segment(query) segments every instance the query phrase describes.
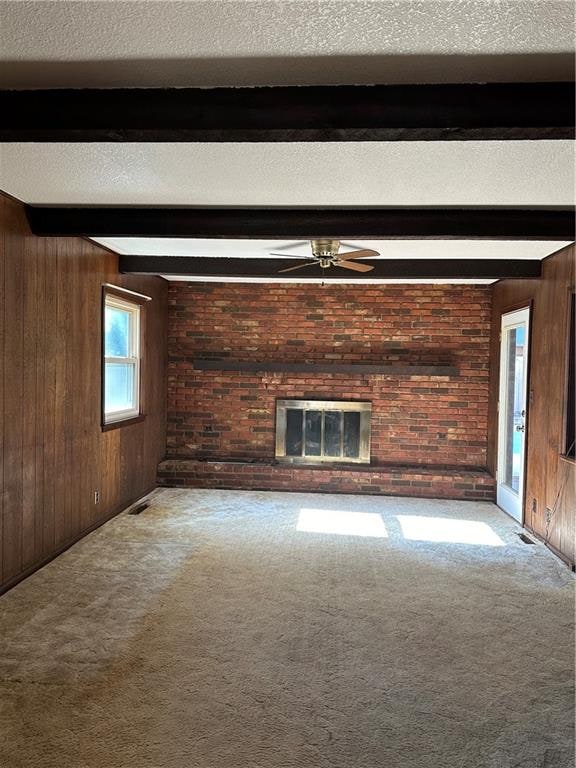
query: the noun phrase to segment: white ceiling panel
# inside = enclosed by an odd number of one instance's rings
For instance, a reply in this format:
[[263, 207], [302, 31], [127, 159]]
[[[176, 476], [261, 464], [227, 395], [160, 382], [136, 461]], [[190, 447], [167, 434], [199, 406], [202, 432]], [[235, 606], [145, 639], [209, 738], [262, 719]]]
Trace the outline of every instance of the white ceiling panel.
[[154, 143], [10, 143], [0, 145], [0, 188], [27, 203], [85, 205], [290, 206], [509, 206], [568, 205], [573, 204], [574, 176], [573, 147], [570, 141], [390, 142], [216, 144]]
[[[360, 240], [343, 242], [341, 252], [362, 248], [369, 248], [378, 251], [383, 259], [443, 259], [454, 260], [477, 259], [541, 259], [569, 244], [569, 242], [529, 241], [449, 240]], [[262, 240], [219, 240], [176, 238], [133, 238], [113, 237], [109, 238], [91, 238], [96, 242], [122, 255], [243, 258], [268, 258], [272, 252], [277, 253], [292, 254], [303, 259], [311, 254], [308, 241]]]
[[569, 0], [249, 0], [101, 0], [2, 0], [0, 14], [0, 87], [53, 87], [190, 86], [297, 84], [502, 81], [571, 79], [573, 43], [573, 3]]

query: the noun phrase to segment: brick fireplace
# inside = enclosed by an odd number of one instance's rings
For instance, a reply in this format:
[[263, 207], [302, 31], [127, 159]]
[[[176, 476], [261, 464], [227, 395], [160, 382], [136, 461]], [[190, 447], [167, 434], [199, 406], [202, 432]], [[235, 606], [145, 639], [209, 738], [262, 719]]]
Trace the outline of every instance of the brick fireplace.
[[[453, 498], [494, 498], [494, 481], [486, 471], [490, 290], [489, 286], [449, 285], [302, 285], [195, 283], [171, 283], [169, 295], [169, 385], [167, 454], [159, 469], [159, 482], [169, 485], [386, 493]], [[316, 461], [313, 456], [287, 465], [275, 459], [277, 403], [291, 400], [371, 403], [369, 463]]]

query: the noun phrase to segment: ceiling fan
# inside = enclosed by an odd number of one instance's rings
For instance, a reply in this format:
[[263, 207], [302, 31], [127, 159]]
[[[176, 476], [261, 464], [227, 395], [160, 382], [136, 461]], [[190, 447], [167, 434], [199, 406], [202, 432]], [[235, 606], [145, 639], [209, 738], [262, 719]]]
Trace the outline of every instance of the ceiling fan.
[[[318, 265], [323, 269], [335, 266], [359, 272], [368, 272], [374, 269], [372, 265], [354, 262], [355, 259], [378, 257], [380, 254], [376, 251], [369, 249], [363, 249], [339, 253], [341, 241], [332, 239], [314, 239], [310, 241], [312, 255], [297, 265], [278, 271], [282, 273], [298, 270], [309, 266]], [[271, 253], [271, 255], [284, 256], [290, 255], [285, 253]]]

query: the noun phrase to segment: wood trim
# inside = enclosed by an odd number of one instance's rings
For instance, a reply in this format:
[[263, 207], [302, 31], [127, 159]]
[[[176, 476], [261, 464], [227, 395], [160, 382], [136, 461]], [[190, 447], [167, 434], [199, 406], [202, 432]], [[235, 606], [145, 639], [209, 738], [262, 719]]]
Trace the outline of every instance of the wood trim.
[[100, 339], [100, 421], [102, 429], [105, 425], [105, 318], [106, 298], [107, 290], [103, 284], [101, 288], [100, 313], [100, 328], [99, 326]]
[[502, 308], [500, 312], [500, 322], [502, 316], [509, 313], [523, 309], [530, 309], [530, 320], [533, 307], [533, 298], [529, 298], [531, 299], [515, 302], [507, 305]]
[[426, 141], [570, 139], [574, 137], [574, 90], [571, 82], [543, 82], [539, 83], [486, 83], [444, 84], [213, 88], [157, 88], [6, 90], [0, 92], [0, 110], [3, 116], [0, 138], [4, 142], [124, 142], [227, 142]]
[[387, 208], [153, 208], [131, 207], [52, 207], [27, 206], [27, 213], [32, 233], [43, 236], [133, 236], [250, 239], [254, 238], [291, 239], [312, 239], [316, 237], [327, 237], [365, 239], [443, 239], [570, 240], [574, 239], [574, 208]]
[[525, 389], [526, 395], [524, 425], [525, 423], [525, 434], [523, 464], [522, 519], [522, 525], [525, 521], [527, 516], [528, 494], [527, 496], [528, 484], [528, 458], [530, 435], [531, 388], [531, 374], [533, 338], [533, 321], [534, 319], [533, 302], [532, 298], [528, 302], [524, 302], [524, 308], [528, 310], [528, 338], [526, 368], [526, 382]]
[[151, 297], [110, 283], [104, 283], [103, 287], [106, 292], [117, 296], [141, 305], [153, 300]]
[[562, 449], [560, 454], [560, 458], [569, 462], [573, 459], [576, 464], [576, 458], [567, 454], [568, 447], [567, 442], [568, 403], [569, 387], [569, 378], [571, 358], [574, 354], [576, 350], [571, 347], [571, 343], [575, 340], [570, 338], [571, 336], [572, 305], [573, 301], [572, 297], [576, 295], [576, 286], [568, 286], [566, 291], [567, 297], [567, 309], [565, 315], [565, 348], [563, 364], [564, 397], [562, 407], [562, 421], [561, 421], [563, 433], [561, 437], [561, 441]]
[[144, 413], [140, 413], [138, 416], [132, 417], [127, 419], [115, 421], [116, 422], [103, 423], [101, 427], [102, 432], [106, 432], [123, 427], [126, 427], [135, 424], [139, 423], [145, 420], [146, 416]]

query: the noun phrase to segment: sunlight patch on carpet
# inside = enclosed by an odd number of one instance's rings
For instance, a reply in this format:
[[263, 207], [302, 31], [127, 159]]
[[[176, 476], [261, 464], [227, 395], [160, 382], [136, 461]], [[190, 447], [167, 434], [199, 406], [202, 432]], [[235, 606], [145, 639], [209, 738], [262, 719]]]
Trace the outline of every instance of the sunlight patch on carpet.
[[388, 534], [381, 516], [376, 513], [353, 512], [349, 511], [324, 509], [301, 508], [296, 529], [301, 532], [328, 533], [342, 535], [372, 537], [386, 538]]
[[489, 525], [483, 522], [477, 521], [415, 515], [397, 515], [404, 538], [408, 540], [452, 543], [489, 546], [504, 546], [504, 542], [493, 530]]

